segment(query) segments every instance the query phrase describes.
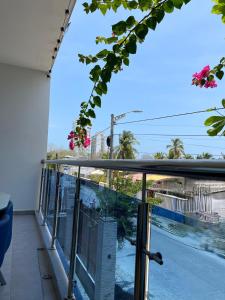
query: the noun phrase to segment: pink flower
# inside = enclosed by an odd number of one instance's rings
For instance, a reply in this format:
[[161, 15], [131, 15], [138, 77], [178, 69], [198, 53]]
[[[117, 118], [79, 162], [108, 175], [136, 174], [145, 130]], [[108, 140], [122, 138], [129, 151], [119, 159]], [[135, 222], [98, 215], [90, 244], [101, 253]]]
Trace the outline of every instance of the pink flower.
[[69, 145], [70, 150], [74, 150], [75, 146], [75, 144], [73, 140], [70, 140]]
[[193, 74], [193, 80], [196, 80], [201, 81], [203, 79], [201, 73], [202, 72], [198, 73], [197, 72]]
[[200, 81], [205, 78], [209, 76], [210, 68], [209, 64], [208, 66], [205, 66], [198, 74], [197, 72], [193, 74], [193, 78], [199, 81]]
[[208, 65], [204, 67], [200, 73], [201, 73], [202, 78], [208, 77], [209, 75], [210, 70], [210, 66]]
[[203, 86], [206, 88], [213, 88], [217, 87], [217, 84], [215, 80], [210, 80], [212, 81], [206, 81], [205, 85]]
[[213, 79], [209, 80], [210, 70], [211, 72], [210, 67], [211, 66], [207, 65], [198, 73], [193, 74], [192, 85], [194, 85], [198, 86], [202, 88], [202, 87], [209, 88], [213, 88], [217, 87], [217, 84], [215, 80]]
[[88, 137], [86, 137], [83, 145], [85, 149], [86, 148], [89, 147], [91, 142], [90, 138]]
[[72, 131], [71, 131], [67, 138], [69, 140], [74, 138], [75, 136], [74, 132]]

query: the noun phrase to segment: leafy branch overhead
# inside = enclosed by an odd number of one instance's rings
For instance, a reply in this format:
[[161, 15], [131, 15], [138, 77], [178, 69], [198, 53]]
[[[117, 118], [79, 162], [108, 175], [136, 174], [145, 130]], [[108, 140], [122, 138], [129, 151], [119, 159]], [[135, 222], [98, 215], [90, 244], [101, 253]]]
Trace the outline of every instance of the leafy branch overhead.
[[[212, 116], [205, 120], [205, 124], [206, 126], [210, 126], [211, 128], [207, 131], [210, 136], [215, 136], [219, 134], [224, 136], [225, 134], [225, 129], [224, 131], [225, 123], [225, 116], [223, 115], [219, 115], [221, 116], [215, 115], [217, 116]], [[225, 1], [223, 0], [212, 0], [215, 4], [212, 9], [212, 13], [219, 15], [222, 15], [222, 22], [225, 23]], [[216, 66], [214, 68], [211, 72], [210, 76], [211, 76], [210, 80], [214, 80], [214, 76], [216, 76], [220, 81], [224, 76], [224, 72], [223, 70], [225, 66], [225, 57], [223, 57], [220, 61], [220, 63]], [[222, 105], [225, 109], [225, 99], [223, 99], [222, 101]]]
[[117, 11], [120, 7], [130, 11], [135, 10], [135, 11], [140, 10], [143, 14], [143, 16], [139, 21], [132, 15], [125, 19], [118, 22], [112, 26], [112, 34], [110, 37], [96, 36], [96, 44], [102, 43], [106, 45], [104, 49], [103, 49], [95, 55], [88, 55], [78, 54], [80, 62], [87, 64], [94, 64], [94, 67], [91, 69], [89, 78], [93, 83], [93, 87], [88, 100], [81, 103], [80, 107], [81, 107], [76, 127], [74, 132], [78, 138], [77, 139], [77, 146], [83, 145], [83, 141], [85, 141], [86, 129], [88, 126], [92, 126], [92, 121], [96, 116], [95, 110], [97, 106], [101, 108], [102, 98], [108, 91], [108, 85], [112, 77], [112, 75], [122, 71], [124, 66], [129, 66], [130, 56], [136, 54], [138, 44], [143, 43], [146, 37], [151, 30], [155, 30], [158, 25], [163, 19], [166, 13], [172, 13], [176, 9], [181, 9], [183, 5], [188, 3], [192, 0], [133, 0], [129, 1], [125, 0], [104, 0], [102, 1], [94, 0], [90, 3], [85, 2], [83, 5], [86, 13], [92, 13], [99, 9], [104, 16], [109, 10]]

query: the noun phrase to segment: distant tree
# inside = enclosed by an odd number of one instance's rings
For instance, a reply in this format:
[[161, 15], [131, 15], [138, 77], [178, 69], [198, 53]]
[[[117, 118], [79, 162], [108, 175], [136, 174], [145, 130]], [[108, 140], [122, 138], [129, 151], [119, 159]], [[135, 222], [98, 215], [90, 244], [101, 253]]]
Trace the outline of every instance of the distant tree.
[[223, 153], [221, 153], [222, 160], [223, 159], [225, 159], [225, 154]]
[[196, 159], [212, 159], [213, 157], [213, 155], [207, 152], [203, 152], [202, 154], [197, 155]]
[[194, 157], [190, 154], [185, 153], [183, 157], [185, 159], [194, 159]]
[[116, 191], [129, 196], [134, 197], [142, 188], [142, 182], [140, 181], [133, 181], [131, 177], [125, 172], [118, 171], [114, 171], [113, 174], [112, 185], [114, 189]]
[[101, 159], [109, 159], [109, 152], [103, 152], [101, 155]]
[[184, 147], [183, 142], [178, 138], [176, 138], [171, 140], [171, 144], [166, 146], [169, 150], [168, 157], [170, 159], [177, 159], [181, 158], [184, 154]]
[[62, 159], [68, 156], [75, 157], [87, 157], [88, 155], [87, 151], [84, 150], [80, 148], [78, 148], [72, 151], [72, 150], [65, 149], [61, 148], [55, 148], [51, 147], [51, 150], [47, 152], [47, 159], [51, 160], [56, 159]]
[[95, 174], [90, 175], [89, 178], [90, 179], [95, 182], [97, 183], [102, 182], [106, 183], [106, 180], [107, 178], [105, 173], [101, 175]]
[[137, 193], [141, 190], [142, 186], [142, 181], [133, 181], [131, 177], [125, 172], [115, 171], [113, 174], [112, 185], [114, 190], [106, 188], [98, 193], [98, 196], [100, 200], [100, 209], [102, 213], [112, 217], [116, 219], [117, 223], [117, 233], [118, 247], [122, 248], [124, 244], [124, 239], [134, 238], [135, 231], [136, 227], [134, 220], [136, 218], [137, 212], [138, 201], [135, 197]]
[[136, 139], [131, 131], [123, 131], [119, 139], [119, 145], [116, 147], [115, 152], [115, 157], [118, 159], [135, 159], [137, 152], [137, 151], [134, 147], [134, 145], [138, 143]]
[[165, 153], [161, 152], [157, 152], [153, 155], [154, 159], [165, 159], [167, 157]]

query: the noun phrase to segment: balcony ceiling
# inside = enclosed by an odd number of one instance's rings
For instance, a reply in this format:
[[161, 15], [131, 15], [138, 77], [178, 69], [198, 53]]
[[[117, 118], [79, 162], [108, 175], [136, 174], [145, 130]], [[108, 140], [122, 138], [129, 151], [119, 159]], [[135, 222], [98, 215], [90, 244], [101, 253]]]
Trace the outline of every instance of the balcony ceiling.
[[[0, 63], [4, 63], [29, 68], [44, 71], [48, 71], [51, 65], [53, 52], [57, 44], [57, 40], [60, 34], [60, 29], [63, 24], [65, 16], [65, 10], [68, 8], [70, 0], [0, 0], [0, 41], [1, 45], [0, 50]], [[76, 0], [72, 0], [72, 5]]]

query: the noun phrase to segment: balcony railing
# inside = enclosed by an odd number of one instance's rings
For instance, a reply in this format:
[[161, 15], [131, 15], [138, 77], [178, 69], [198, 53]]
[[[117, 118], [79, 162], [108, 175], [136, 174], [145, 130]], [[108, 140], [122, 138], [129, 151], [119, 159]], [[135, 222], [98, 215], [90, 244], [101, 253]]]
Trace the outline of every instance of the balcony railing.
[[[58, 253], [67, 278], [67, 299], [72, 299], [76, 294], [76, 299], [109, 300], [180, 299], [225, 299], [225, 288], [221, 279], [225, 274], [225, 194], [222, 190], [212, 196], [208, 193], [193, 193], [192, 198], [182, 199], [182, 206], [176, 202], [181, 201], [179, 197], [161, 195], [162, 200], [173, 202], [153, 205], [148, 200], [146, 190], [146, 174], [159, 174], [183, 177], [186, 181], [190, 178], [197, 180], [207, 180], [204, 186], [218, 184], [213, 182], [225, 180], [225, 161], [219, 161], [157, 160], [151, 161], [115, 160], [82, 161], [68, 160], [43, 161], [43, 165], [40, 190], [39, 211], [43, 224], [50, 234], [51, 240], [50, 249]], [[81, 167], [142, 173], [142, 197], [139, 199], [125, 195], [81, 177]], [[62, 169], [63, 166], [77, 166], [77, 172], [76, 176], [65, 174]], [[193, 191], [197, 188], [193, 185]]]

